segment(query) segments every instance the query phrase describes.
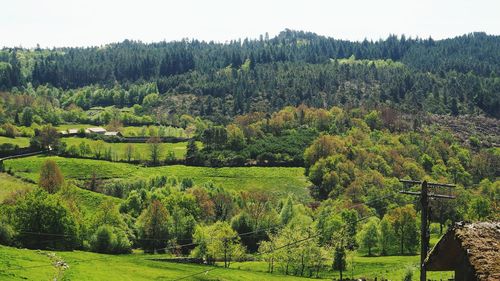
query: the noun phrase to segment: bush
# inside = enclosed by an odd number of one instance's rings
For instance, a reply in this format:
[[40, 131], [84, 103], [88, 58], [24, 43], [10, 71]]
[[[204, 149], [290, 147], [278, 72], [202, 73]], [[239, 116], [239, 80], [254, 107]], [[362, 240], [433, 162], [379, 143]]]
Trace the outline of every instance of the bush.
[[2, 126], [3, 135], [7, 136], [5, 137], [15, 138], [18, 134], [16, 127], [11, 124], [7, 123]]
[[181, 181], [181, 190], [184, 191], [189, 188], [190, 188], [194, 186], [194, 182], [192, 178], [183, 178]]
[[[32, 249], [45, 249], [70, 250], [77, 248], [80, 244], [77, 223], [72, 214], [57, 197], [50, 195], [42, 189], [36, 189], [18, 197], [15, 206], [11, 209], [12, 225], [16, 231], [24, 231], [16, 235], [16, 239], [22, 247]], [[37, 233], [49, 233], [59, 236], [60, 239], [55, 240], [53, 236], [40, 235]]]
[[131, 252], [131, 244], [126, 235], [122, 230], [113, 227], [108, 225], [101, 225], [96, 231], [92, 237], [90, 241], [90, 247], [92, 251], [100, 253], [112, 253], [116, 254], [129, 253]]
[[408, 268], [405, 273], [403, 280], [404, 281], [411, 281], [413, 276], [413, 270], [410, 268]]
[[13, 242], [12, 241], [14, 235], [14, 232], [11, 226], [5, 223], [1, 222], [0, 223], [0, 244], [3, 245], [9, 245]]
[[90, 242], [91, 250], [95, 252], [102, 253], [110, 253], [113, 246], [114, 240], [113, 234], [112, 227], [111, 227], [107, 225], [103, 225], [98, 228], [92, 237], [92, 238]]

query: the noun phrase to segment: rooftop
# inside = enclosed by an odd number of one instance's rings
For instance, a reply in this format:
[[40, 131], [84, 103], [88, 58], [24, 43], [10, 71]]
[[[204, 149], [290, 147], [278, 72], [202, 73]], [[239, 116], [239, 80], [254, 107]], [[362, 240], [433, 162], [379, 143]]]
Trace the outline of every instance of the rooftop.
[[426, 260], [427, 269], [431, 271], [439, 271], [452, 270], [458, 267], [461, 261], [461, 257], [466, 257], [470, 265], [473, 269], [478, 280], [500, 280], [500, 222], [481, 222], [477, 223], [456, 223], [440, 240], [431, 251]]

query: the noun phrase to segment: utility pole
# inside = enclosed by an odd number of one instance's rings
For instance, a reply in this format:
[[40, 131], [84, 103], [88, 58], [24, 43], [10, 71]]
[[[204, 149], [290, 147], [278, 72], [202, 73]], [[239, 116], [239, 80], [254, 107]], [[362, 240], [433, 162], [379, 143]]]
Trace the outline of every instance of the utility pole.
[[451, 195], [437, 194], [433, 193], [429, 193], [429, 187], [446, 187], [450, 188], [456, 186], [451, 184], [433, 183], [429, 183], [425, 181], [406, 180], [400, 179], [400, 181], [408, 186], [411, 186], [419, 184], [421, 185], [421, 190], [422, 191], [418, 192], [403, 190], [399, 192], [403, 194], [407, 194], [420, 197], [421, 213], [421, 228], [420, 267], [420, 281], [426, 281], [426, 275], [425, 260], [427, 256], [429, 245], [429, 240], [430, 236], [429, 231], [429, 223], [430, 219], [429, 210], [429, 198], [454, 199], [455, 197]]

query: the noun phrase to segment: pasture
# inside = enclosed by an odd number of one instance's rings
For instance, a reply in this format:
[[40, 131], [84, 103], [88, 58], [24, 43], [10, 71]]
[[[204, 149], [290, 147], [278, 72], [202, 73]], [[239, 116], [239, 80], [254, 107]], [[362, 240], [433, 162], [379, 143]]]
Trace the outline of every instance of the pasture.
[[[162, 126], [162, 127], [154, 125], [148, 126], [124, 126], [118, 130], [126, 137], [150, 137], [150, 132], [161, 133], [165, 137], [191, 137], [183, 128], [179, 128], [171, 126]], [[84, 129], [94, 127], [107, 127], [104, 125], [80, 124], [61, 124], [55, 127], [59, 131], [64, 131], [70, 129]]]
[[[184, 159], [185, 157], [187, 142], [180, 142], [176, 143], [160, 143], [160, 155], [159, 159], [164, 160], [167, 156], [169, 152], [173, 152], [176, 159]], [[133, 149], [131, 160], [148, 161], [150, 157], [149, 145], [146, 143], [130, 143]], [[70, 137], [72, 138], [63, 138], [62, 141], [67, 144], [67, 148], [73, 145], [78, 148], [82, 142], [90, 146], [90, 154], [84, 156], [91, 156], [94, 154], [94, 150], [98, 141], [90, 139], [84, 138]], [[117, 160], [127, 160], [126, 150], [128, 143], [105, 143], [101, 150], [104, 151], [111, 147], [112, 153], [116, 155]], [[200, 148], [202, 143], [197, 143]]]
[[25, 182], [8, 174], [4, 173], [0, 173], [0, 203], [9, 195], [14, 192], [20, 190], [27, 190], [35, 188], [35, 185], [30, 183]]
[[[347, 264], [346, 269], [343, 273], [343, 278], [357, 279], [366, 278], [373, 280], [376, 276], [378, 280], [403, 280], [408, 269], [413, 271], [413, 280], [418, 280], [419, 274], [418, 264], [420, 258], [418, 255], [404, 256], [378, 256], [370, 257], [362, 256], [355, 252], [349, 252], [346, 259]], [[231, 267], [239, 270], [259, 272], [267, 273], [268, 264], [263, 261], [255, 261], [253, 262], [236, 262], [232, 263]], [[319, 277], [329, 280], [339, 280], [340, 276], [339, 272], [325, 268], [320, 272]], [[432, 280], [446, 280], [452, 276], [452, 272], [428, 272], [428, 278]], [[279, 269], [280, 265], [275, 263], [275, 270], [278, 270], [275, 274], [279, 274]], [[331, 266], [331, 261], [325, 263], [326, 267]]]
[[163, 137], [173, 137], [182, 138], [191, 137], [191, 135], [187, 134], [183, 128], [179, 128], [170, 126], [163, 126], [163, 129], [160, 130], [160, 126], [125, 126], [120, 130], [124, 137], [135, 137], [137, 136], [142, 137], [146, 137], [150, 136], [150, 131], [152, 130], [155, 132], [160, 132]]
[[20, 148], [29, 147], [30, 143], [30, 139], [26, 137], [20, 137], [12, 138], [1, 136], [0, 137], [0, 145], [5, 143], [9, 143], [14, 145], [18, 145]]
[[[138, 253], [126, 255], [108, 255], [78, 251], [60, 252], [19, 249], [4, 246], [0, 246], [0, 280], [50, 280], [57, 276], [64, 280], [113, 280], [118, 276], [123, 280], [175, 280], [176, 278], [187, 277], [185, 280], [290, 280], [330, 280], [334, 278], [339, 278], [338, 272], [325, 269], [321, 271], [319, 279], [313, 279], [282, 275], [277, 272], [270, 274], [266, 272], [267, 264], [263, 262], [234, 262], [229, 269], [211, 267], [202, 265], [184, 264], [156, 261], [151, 260], [151, 258], [165, 257], [165, 255], [158, 255], [152, 256]], [[348, 258], [347, 269], [344, 273], [344, 278], [384, 278], [390, 280], [402, 280], [405, 272], [409, 269], [413, 270], [413, 279], [418, 280], [419, 273], [417, 267], [419, 256], [362, 257], [355, 255]], [[450, 272], [429, 272], [428, 277], [432, 280], [445, 280], [453, 276]], [[54, 267], [54, 261], [63, 261], [70, 267], [61, 271]], [[126, 272], [126, 277], [122, 274]]]
[[[258, 272], [231, 269], [217, 268], [200, 265], [182, 264], [148, 260], [154, 256], [141, 254], [119, 255], [107, 255], [80, 251], [60, 252], [29, 250], [0, 246], [0, 280], [52, 280], [56, 277], [62, 280], [114, 280], [118, 279], [123, 280], [173, 280], [202, 272], [201, 274], [183, 280], [243, 280], [247, 281], [254, 280], [308, 280], [303, 278]], [[69, 267], [65, 270], [58, 270], [54, 265], [54, 261], [64, 261]], [[211, 270], [205, 274], [205, 270]]]
[[66, 179], [88, 180], [94, 172], [102, 179], [129, 180], [146, 179], [157, 176], [174, 177], [178, 179], [191, 178], [199, 185], [209, 181], [219, 186], [236, 191], [260, 190], [270, 192], [280, 196], [284, 196], [289, 193], [294, 194], [300, 199], [306, 200], [310, 197], [306, 187], [310, 184], [304, 175], [304, 168], [292, 167], [229, 167], [217, 168], [176, 165], [156, 167], [145, 167], [124, 163], [117, 163], [99, 160], [81, 159], [57, 157], [35, 156], [26, 158], [14, 159], [5, 161], [5, 167], [12, 170], [18, 176], [35, 181], [38, 181], [39, 170], [43, 162], [47, 159], [53, 159], [61, 169]]

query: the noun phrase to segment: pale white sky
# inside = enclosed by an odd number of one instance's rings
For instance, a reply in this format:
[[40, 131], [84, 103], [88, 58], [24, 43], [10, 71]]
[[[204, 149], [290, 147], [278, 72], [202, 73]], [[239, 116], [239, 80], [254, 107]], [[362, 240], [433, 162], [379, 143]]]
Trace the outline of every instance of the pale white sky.
[[489, 34], [500, 34], [500, 0], [300, 0], [141, 0], [137, 1], [125, 0], [0, 0], [0, 46], [13, 46], [34, 47], [38, 42], [42, 47], [65, 46], [80, 46], [99, 45], [131, 39], [145, 42], [179, 40], [183, 38], [191, 38], [224, 42], [228, 40], [248, 37], [255, 38], [268, 31], [271, 37], [286, 28], [308, 31], [340, 39], [356, 40], [385, 38], [390, 34], [402, 34], [427, 38], [431, 35], [435, 39], [447, 38], [475, 31], [483, 31]]

